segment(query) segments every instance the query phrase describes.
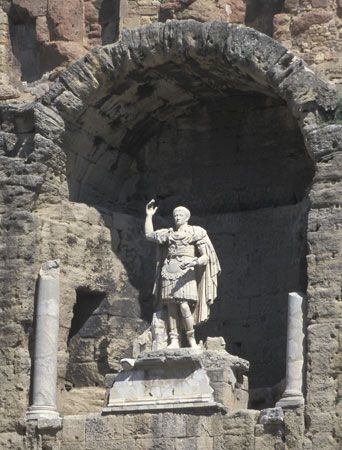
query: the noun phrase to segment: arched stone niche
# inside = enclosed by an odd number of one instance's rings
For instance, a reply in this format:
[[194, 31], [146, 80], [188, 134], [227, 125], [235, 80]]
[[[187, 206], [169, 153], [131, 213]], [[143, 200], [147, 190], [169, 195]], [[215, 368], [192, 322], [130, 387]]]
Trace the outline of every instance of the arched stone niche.
[[[53, 153], [61, 159], [52, 171], [51, 179], [60, 178], [56, 185], [46, 180], [37, 203], [42, 221], [55, 216], [57, 222], [75, 222], [73, 231], [66, 235], [69, 271], [66, 275], [64, 304], [67, 336], [77, 289], [101, 292], [104, 298], [73, 343], [76, 360], [65, 362], [67, 377], [75, 384], [85, 385], [94, 383], [94, 373], [98, 369], [100, 381], [108, 367], [108, 359], [113, 351], [115, 362], [129, 348], [129, 342], [144, 329], [151, 313], [150, 295], [153, 278], [153, 250], [144, 240], [142, 232], [145, 202], [154, 196], [160, 205], [156, 226], [169, 225], [172, 208], [181, 203], [193, 211], [193, 222], [207, 227], [223, 265], [219, 297], [213, 309], [211, 319], [198, 330], [198, 336], [222, 335], [226, 338], [228, 350], [251, 361], [251, 389], [268, 388], [278, 384], [285, 375], [286, 301], [288, 291], [307, 289], [306, 247], [306, 237], [309, 206], [308, 196], [315, 170], [315, 163], [331, 152], [329, 138], [333, 125], [322, 125], [333, 117], [336, 101], [335, 93], [281, 45], [266, 36], [247, 28], [221, 23], [202, 24], [192, 21], [176, 21], [125, 32], [118, 43], [95, 49], [64, 72], [36, 109], [36, 127], [49, 141]], [[72, 256], [72, 239], [77, 247], [83, 242], [83, 251], [77, 261]], [[44, 228], [47, 238], [52, 231]]]

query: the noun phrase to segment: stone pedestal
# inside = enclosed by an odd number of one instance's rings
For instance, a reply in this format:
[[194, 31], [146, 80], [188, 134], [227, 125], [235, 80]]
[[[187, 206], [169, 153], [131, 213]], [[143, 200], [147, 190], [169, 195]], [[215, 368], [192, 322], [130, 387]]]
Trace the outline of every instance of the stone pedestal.
[[288, 310], [287, 333], [287, 344], [286, 367], [286, 387], [282, 399], [275, 405], [284, 408], [288, 407], [293, 408], [304, 404], [304, 399], [302, 391], [303, 379], [303, 344], [304, 340], [303, 323], [303, 295], [297, 292], [293, 292], [288, 294]]
[[36, 316], [33, 381], [33, 403], [29, 408], [26, 418], [27, 420], [48, 419], [54, 419], [59, 417], [56, 406], [57, 368], [58, 335], [59, 323], [59, 262], [54, 260], [45, 262], [42, 266], [40, 272]]
[[249, 366], [248, 362], [221, 351], [210, 351], [184, 348], [175, 350], [167, 349], [142, 353], [133, 363], [130, 368], [128, 364], [122, 365], [129, 370], [124, 370], [117, 375], [112, 386], [109, 390], [107, 406], [103, 409], [103, 413], [128, 412], [154, 410], [154, 411], [187, 409], [210, 408], [215, 409], [219, 408], [240, 409], [247, 408], [248, 400], [248, 382], [246, 374]]

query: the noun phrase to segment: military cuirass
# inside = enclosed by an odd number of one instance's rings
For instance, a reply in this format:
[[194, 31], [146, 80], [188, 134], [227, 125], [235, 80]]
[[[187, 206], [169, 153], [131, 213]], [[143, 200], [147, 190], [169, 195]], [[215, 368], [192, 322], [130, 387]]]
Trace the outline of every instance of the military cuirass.
[[192, 235], [188, 232], [179, 233], [172, 231], [169, 236], [168, 245], [168, 251], [167, 256], [164, 262], [162, 267], [161, 274], [162, 278], [170, 280], [175, 280], [183, 276], [187, 272], [194, 269], [183, 269], [182, 266], [183, 264], [192, 260], [195, 256], [195, 247], [193, 242], [192, 244]]

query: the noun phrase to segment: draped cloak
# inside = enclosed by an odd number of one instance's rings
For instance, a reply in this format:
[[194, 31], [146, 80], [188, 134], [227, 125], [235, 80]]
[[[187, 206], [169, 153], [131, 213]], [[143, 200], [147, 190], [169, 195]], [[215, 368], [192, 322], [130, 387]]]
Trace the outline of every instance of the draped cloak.
[[[200, 236], [201, 249], [209, 260], [205, 266], [195, 266], [198, 297], [198, 302], [196, 302], [193, 312], [194, 324], [196, 325], [209, 319], [210, 307], [217, 296], [217, 278], [221, 271], [219, 262], [213, 246], [205, 230], [198, 226], [193, 226], [189, 225], [194, 235]], [[162, 241], [157, 238], [157, 233], [163, 232], [165, 233], [173, 231], [171, 228], [154, 232], [155, 237], [149, 239], [158, 243], [157, 252], [157, 257], [155, 281], [153, 290], [153, 294], [155, 298], [155, 305], [157, 310], [162, 308], [161, 291], [161, 271], [168, 252], [168, 241]], [[196, 248], [196, 242], [194, 242], [197, 257], [201, 256]]]

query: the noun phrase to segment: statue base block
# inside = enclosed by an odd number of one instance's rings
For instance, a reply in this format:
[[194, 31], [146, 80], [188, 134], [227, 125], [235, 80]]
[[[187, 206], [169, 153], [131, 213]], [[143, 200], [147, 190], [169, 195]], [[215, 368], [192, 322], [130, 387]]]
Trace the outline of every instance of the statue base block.
[[234, 409], [246, 408], [248, 401], [248, 382], [245, 374], [248, 370], [248, 362], [223, 351], [209, 351], [198, 349], [183, 348], [181, 349], [167, 349], [142, 353], [135, 361], [133, 367], [118, 374], [108, 393], [108, 405], [103, 409], [103, 413], [117, 413], [152, 410], [157, 411], [165, 410], [225, 408]]

